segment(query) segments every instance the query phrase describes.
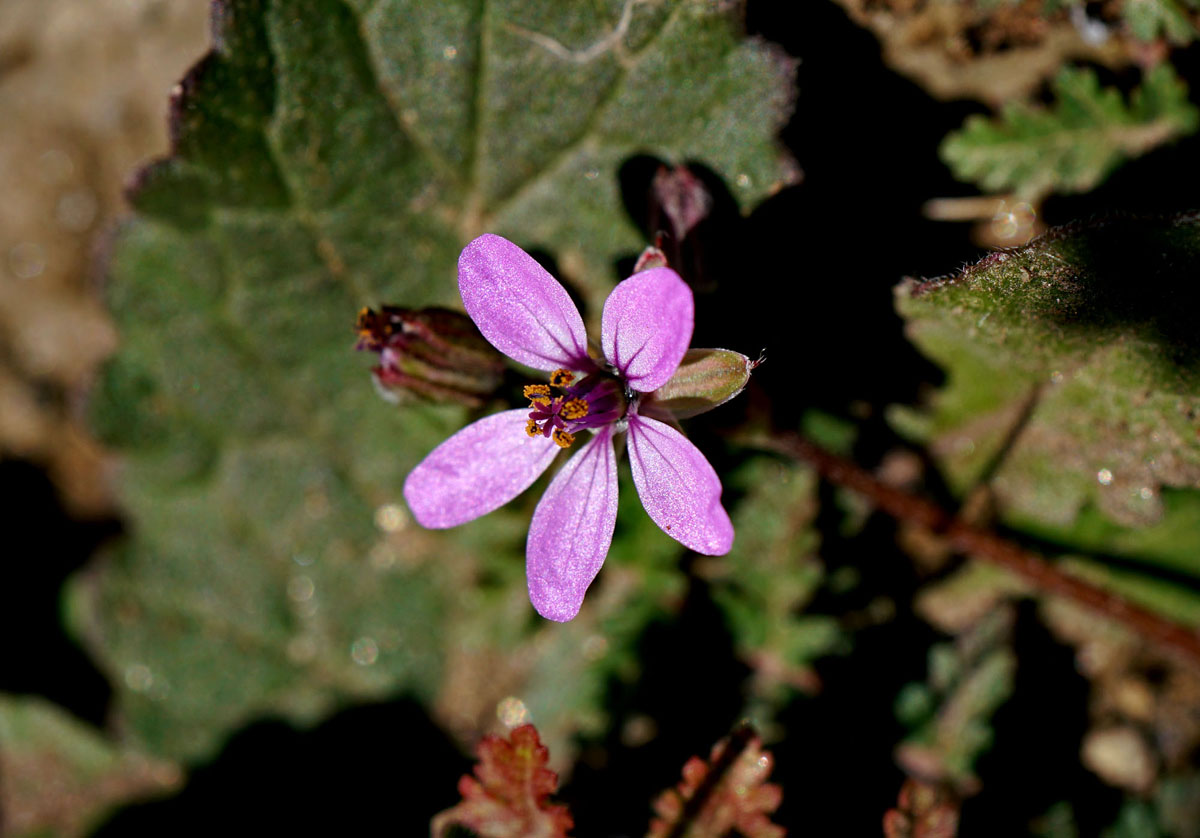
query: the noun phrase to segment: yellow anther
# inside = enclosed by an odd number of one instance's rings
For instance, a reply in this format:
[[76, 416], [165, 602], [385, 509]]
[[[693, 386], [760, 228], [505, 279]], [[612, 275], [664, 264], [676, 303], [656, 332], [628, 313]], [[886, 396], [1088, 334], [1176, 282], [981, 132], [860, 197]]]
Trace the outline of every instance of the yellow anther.
[[589, 405], [586, 400], [579, 398], [575, 398], [566, 402], [562, 407], [559, 414], [565, 419], [570, 420], [578, 420], [588, 415], [589, 411]]
[[574, 377], [573, 373], [565, 369], [558, 369], [551, 373], [550, 378], [550, 386], [560, 388], [564, 388], [570, 385]]
[[369, 307], [363, 307], [358, 313], [356, 323], [356, 328], [360, 336], [366, 338], [371, 336], [373, 331], [375, 318], [374, 312]]
[[529, 437], [537, 437], [541, 432], [537, 425], [536, 421], [530, 418], [527, 422], [526, 431]]
[[563, 448], [567, 448], [571, 446], [575, 439], [574, 435], [562, 429], [555, 429], [552, 434], [554, 442]]
[[540, 404], [547, 407], [550, 403], [550, 387], [547, 385], [536, 384], [524, 386], [524, 397], [528, 399], [534, 404]]

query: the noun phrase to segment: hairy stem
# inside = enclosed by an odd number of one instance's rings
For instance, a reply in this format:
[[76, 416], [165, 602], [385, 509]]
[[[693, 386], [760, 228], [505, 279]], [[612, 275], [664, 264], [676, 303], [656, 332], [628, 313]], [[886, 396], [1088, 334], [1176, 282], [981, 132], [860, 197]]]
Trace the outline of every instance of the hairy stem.
[[708, 772], [692, 797], [685, 802], [682, 814], [669, 834], [667, 838], [683, 838], [725, 776], [756, 736], [754, 728], [748, 724], [740, 724], [730, 735], [727, 743], [718, 758], [712, 761]]

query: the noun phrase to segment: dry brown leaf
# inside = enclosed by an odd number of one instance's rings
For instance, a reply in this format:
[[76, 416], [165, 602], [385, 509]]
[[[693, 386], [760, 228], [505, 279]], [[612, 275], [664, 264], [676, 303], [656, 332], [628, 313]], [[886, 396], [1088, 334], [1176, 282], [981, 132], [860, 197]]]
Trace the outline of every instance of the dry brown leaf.
[[1097, 43], [1088, 40], [1064, 12], [1042, 17], [1040, 0], [1027, 0], [1016, 5], [982, 8], [967, 2], [928, 2], [924, 0], [836, 0], [856, 23], [871, 30], [880, 40], [885, 61], [898, 72], [913, 78], [938, 99], [975, 98], [993, 105], [1028, 95], [1069, 60], [1088, 61], [1114, 67], [1131, 61], [1130, 46], [1116, 36]]

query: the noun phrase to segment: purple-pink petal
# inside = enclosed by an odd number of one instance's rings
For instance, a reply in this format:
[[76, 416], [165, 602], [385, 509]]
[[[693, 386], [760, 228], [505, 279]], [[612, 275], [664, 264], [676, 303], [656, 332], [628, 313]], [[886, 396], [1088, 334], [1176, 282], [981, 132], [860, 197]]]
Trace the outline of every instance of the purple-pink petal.
[[525, 431], [528, 409], [516, 409], [488, 416], [462, 429], [435, 448], [407, 477], [404, 487], [404, 496], [417, 522], [428, 529], [449, 528], [475, 519], [503, 505], [529, 487], [548, 467], [560, 449], [551, 440], [541, 436], [531, 438]]
[[585, 329], [579, 312], [562, 285], [517, 245], [497, 235], [485, 233], [468, 244], [459, 257], [459, 289], [466, 311], [488, 341], [501, 352], [522, 364], [546, 371], [562, 368], [577, 370], [590, 368]]
[[527, 579], [530, 598], [535, 608], [543, 617], [560, 622], [570, 620], [578, 613], [586, 591], [600, 570], [611, 543], [617, 512], [618, 485], [612, 425], [600, 429], [578, 454], [574, 455], [557, 474], [539, 503], [532, 518], [527, 544]]
[[701, 452], [677, 430], [660, 421], [633, 414], [629, 419], [628, 446], [633, 479], [644, 508], [651, 518], [665, 533], [696, 552], [709, 555], [723, 555], [731, 549], [734, 534], [732, 524], [720, 501], [722, 488], [716, 472]]
[[617, 285], [605, 302], [602, 317], [602, 349], [606, 359], [616, 367], [635, 391], [648, 392], [658, 389], [671, 378], [688, 348], [693, 330], [694, 305], [692, 291], [671, 268], [661, 267], [637, 273]]

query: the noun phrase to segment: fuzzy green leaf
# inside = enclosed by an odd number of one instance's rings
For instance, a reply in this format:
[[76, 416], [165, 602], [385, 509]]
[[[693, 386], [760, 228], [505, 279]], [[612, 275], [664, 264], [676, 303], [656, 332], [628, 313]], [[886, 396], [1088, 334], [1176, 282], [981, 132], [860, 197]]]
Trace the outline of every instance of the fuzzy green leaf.
[[1035, 201], [1053, 192], [1084, 192], [1094, 187], [1125, 159], [1136, 157], [1160, 145], [1195, 131], [1200, 122], [1200, 112], [1188, 101], [1186, 85], [1177, 78], [1169, 64], [1163, 63], [1146, 74], [1143, 83], [1126, 103], [1115, 88], [1102, 88], [1093, 70], [1064, 67], [1052, 82], [1053, 106], [1045, 109], [1020, 102], [1010, 103], [996, 120], [976, 115], [967, 119], [962, 129], [947, 136], [939, 151], [958, 179], [974, 182], [989, 192], [1015, 191], [1022, 198]]
[[87, 834], [108, 811], [131, 800], [166, 794], [176, 789], [183, 778], [179, 767], [118, 746], [56, 706], [38, 698], [20, 698], [0, 694], [0, 811], [4, 812], [5, 834], [13, 837], [54, 835], [63, 838]]
[[1187, 8], [1195, 9], [1200, 5], [1194, 0], [1126, 0], [1121, 9], [1124, 20], [1135, 37], [1144, 41], [1151, 41], [1162, 37], [1175, 44], [1187, 44], [1196, 37], [1197, 31], [1188, 14]]
[[1011, 646], [1013, 614], [1009, 608], [999, 608], [990, 612], [951, 643], [938, 644], [930, 648], [927, 684], [909, 683], [898, 697], [896, 711], [902, 722], [916, 730], [898, 747], [897, 758], [912, 775], [954, 785], [962, 792], [971, 792], [977, 788], [978, 781], [973, 772], [973, 764], [992, 744], [991, 716], [1009, 697], [1013, 690], [1017, 660]]
[[705, 565], [712, 582], [713, 597], [725, 615], [739, 656], [756, 671], [750, 689], [748, 714], [760, 725], [770, 725], [772, 715], [796, 691], [812, 691], [816, 680], [810, 665], [818, 658], [845, 646], [847, 640], [834, 617], [803, 613], [825, 578], [824, 567], [816, 553], [819, 541], [813, 522], [817, 507], [815, 475], [809, 470], [766, 460], [751, 462], [739, 470], [731, 485], [746, 491], [733, 517], [738, 536], [730, 553]]
[[994, 254], [952, 277], [922, 283], [908, 282], [897, 289], [897, 304], [912, 342], [947, 370], [947, 382], [923, 412], [895, 408], [891, 417], [900, 430], [927, 443], [953, 488], [963, 494], [982, 481], [993, 489], [1000, 516], [1008, 523], [1070, 546], [1144, 561], [1200, 576], [1194, 519], [1200, 480], [1200, 342], [1194, 320], [1198, 297], [1193, 278], [1200, 269], [1200, 216], [1187, 215], [1165, 220], [1118, 218], [1058, 229], [1017, 250]]
[[[462, 245], [487, 230], [548, 250], [595, 310], [614, 280], [612, 265], [644, 244], [623, 211], [617, 168], [634, 153], [651, 153], [673, 163], [697, 158], [724, 176], [745, 209], [797, 175], [774, 136], [791, 109], [794, 63], [774, 47], [742, 37], [738, 4], [680, 0], [665, 3], [369, 0], [244, 0], [215, 3], [215, 49], [178, 88], [171, 111], [175, 154], [144, 172], [132, 195], [138, 215], [114, 242], [109, 299], [123, 337], [123, 348], [105, 372], [92, 406], [96, 428], [121, 457], [118, 488], [131, 520], [131, 538], [75, 584], [70, 613], [73, 624], [117, 685], [117, 707], [134, 739], [153, 752], [191, 760], [210, 754], [231, 728], [266, 712], [310, 722], [346, 700], [414, 691], [428, 700], [439, 690], [446, 648], [500, 615], [522, 621], [529, 611], [468, 607], [481, 555], [520, 567], [526, 510], [503, 512], [444, 536], [409, 526], [399, 495], [406, 471], [465, 419], [463, 410], [420, 405], [396, 411], [373, 394], [365, 360], [351, 352], [356, 309], [386, 301], [412, 306], [456, 301], [455, 264]], [[489, 632], [521, 643], [516, 631]]]

